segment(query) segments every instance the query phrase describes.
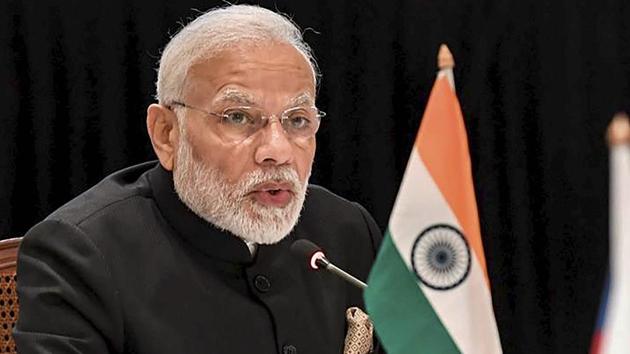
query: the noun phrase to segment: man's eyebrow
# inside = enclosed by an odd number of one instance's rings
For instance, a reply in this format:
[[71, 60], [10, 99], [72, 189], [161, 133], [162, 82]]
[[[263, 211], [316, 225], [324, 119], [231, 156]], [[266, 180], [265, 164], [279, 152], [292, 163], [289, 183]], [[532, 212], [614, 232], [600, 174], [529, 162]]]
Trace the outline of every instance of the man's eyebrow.
[[289, 106], [301, 106], [309, 104], [310, 105], [314, 105], [314, 100], [312, 96], [308, 93], [304, 92], [289, 101]]
[[250, 106], [255, 104], [254, 99], [249, 95], [241, 91], [235, 90], [227, 90], [221, 94], [221, 96], [216, 100], [219, 102], [225, 102], [236, 103], [246, 105], [250, 105]]

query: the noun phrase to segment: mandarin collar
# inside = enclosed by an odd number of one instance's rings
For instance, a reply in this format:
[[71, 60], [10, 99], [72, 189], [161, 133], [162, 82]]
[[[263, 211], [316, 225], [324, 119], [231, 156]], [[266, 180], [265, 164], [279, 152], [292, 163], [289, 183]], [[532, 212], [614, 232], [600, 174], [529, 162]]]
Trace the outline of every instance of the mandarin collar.
[[150, 185], [159, 210], [171, 227], [187, 242], [208, 256], [228, 262], [247, 264], [252, 263], [252, 256], [246, 244], [236, 236], [229, 232], [221, 230], [198, 216], [187, 207], [179, 198], [174, 188], [172, 172], [166, 170], [159, 164], [148, 173]]

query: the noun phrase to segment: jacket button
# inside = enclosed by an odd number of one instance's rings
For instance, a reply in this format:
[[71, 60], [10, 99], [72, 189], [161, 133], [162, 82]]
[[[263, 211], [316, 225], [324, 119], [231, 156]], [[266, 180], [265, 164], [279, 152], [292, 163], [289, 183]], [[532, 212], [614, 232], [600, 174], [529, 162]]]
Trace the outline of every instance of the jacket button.
[[265, 293], [269, 291], [271, 287], [271, 284], [268, 278], [262, 275], [257, 275], [254, 279], [254, 285], [257, 290], [263, 293]]
[[297, 350], [295, 346], [291, 345], [286, 345], [283, 347], [282, 354], [297, 354]]

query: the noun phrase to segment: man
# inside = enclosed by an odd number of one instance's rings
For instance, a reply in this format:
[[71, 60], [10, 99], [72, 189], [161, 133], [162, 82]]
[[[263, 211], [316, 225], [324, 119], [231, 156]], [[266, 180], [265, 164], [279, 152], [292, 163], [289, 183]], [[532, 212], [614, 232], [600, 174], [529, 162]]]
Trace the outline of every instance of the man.
[[317, 71], [308, 47], [303, 41], [299, 30], [285, 17], [254, 6], [232, 6], [207, 12], [182, 29], [169, 43], [161, 56], [157, 86], [158, 102], [147, 109], [147, 129], [159, 162], [145, 163], [115, 173], [52, 214], [28, 232], [22, 243], [18, 264], [20, 316], [14, 335], [20, 353], [339, 353], [343, 351], [346, 328], [345, 310], [362, 304], [362, 291], [328, 274], [309, 272], [288, 250], [296, 239], [307, 238], [324, 247], [329, 258], [359, 278], [366, 278], [380, 239], [380, 232], [370, 215], [356, 203], [351, 203], [319, 187], [307, 185], [315, 150], [315, 136], [323, 113], [315, 107]]

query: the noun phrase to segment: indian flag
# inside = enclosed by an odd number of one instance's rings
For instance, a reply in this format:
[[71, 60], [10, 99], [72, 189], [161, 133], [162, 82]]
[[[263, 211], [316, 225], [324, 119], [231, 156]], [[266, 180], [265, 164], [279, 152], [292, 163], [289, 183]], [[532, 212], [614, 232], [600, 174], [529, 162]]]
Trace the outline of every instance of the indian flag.
[[379, 338], [389, 354], [408, 353], [457, 353], [486, 354], [503, 353], [494, 316], [483, 248], [481, 238], [464, 121], [454, 88], [452, 69], [454, 60], [444, 44], [439, 55], [440, 69], [429, 99], [413, 149], [396, 200], [382, 246], [368, 279], [368, 286], [364, 294], [367, 308]]
[[608, 135], [610, 151], [610, 272], [601, 305], [596, 329], [591, 348], [591, 354], [624, 354], [629, 352], [630, 346], [630, 186], [630, 120], [626, 114], [617, 114], [609, 126]]

